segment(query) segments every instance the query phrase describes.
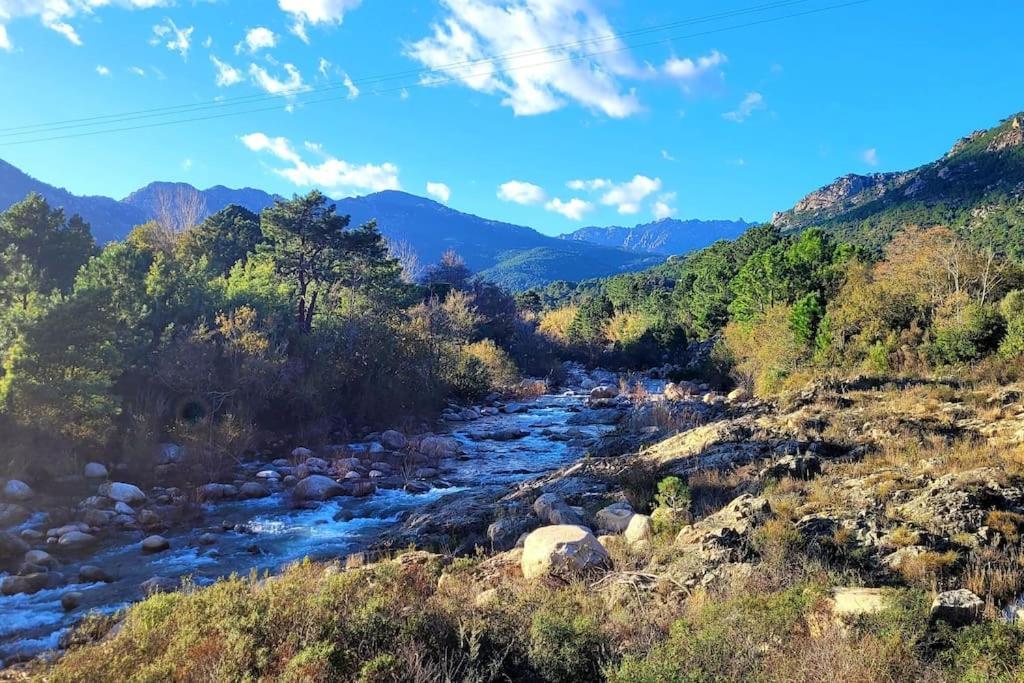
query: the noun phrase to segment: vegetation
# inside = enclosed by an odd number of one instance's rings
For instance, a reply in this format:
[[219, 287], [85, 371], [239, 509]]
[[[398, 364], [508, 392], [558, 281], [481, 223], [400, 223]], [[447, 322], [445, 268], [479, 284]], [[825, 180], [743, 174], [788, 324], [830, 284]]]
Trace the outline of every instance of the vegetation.
[[[24, 469], [58, 470], [91, 457], [117, 457], [144, 472], [161, 438], [206, 435], [194, 446], [212, 458], [239, 455], [229, 448], [256, 445], [259, 435], [287, 429], [302, 431], [315, 442], [333, 431], [397, 423], [437, 409], [449, 394], [472, 398], [498, 388], [513, 388], [523, 372], [544, 376], [555, 366], [548, 346], [518, 314], [510, 295], [475, 278], [453, 254], [428, 271], [424, 285], [407, 283], [373, 223], [352, 229], [322, 194], [315, 192], [276, 204], [257, 215], [233, 205], [180, 233], [152, 223], [137, 227], [125, 241], [96, 250], [86, 224], [51, 208], [35, 194], [0, 215], [0, 295], [6, 304], [0, 317], [0, 428], [5, 436], [5, 471]], [[40, 460], [37, 453], [60, 454]]]

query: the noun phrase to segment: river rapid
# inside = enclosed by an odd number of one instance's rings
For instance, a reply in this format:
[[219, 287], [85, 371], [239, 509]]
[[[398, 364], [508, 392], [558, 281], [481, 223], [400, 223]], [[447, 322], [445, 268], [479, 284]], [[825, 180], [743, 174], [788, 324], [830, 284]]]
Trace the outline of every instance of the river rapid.
[[[35, 545], [52, 553], [62, 564], [56, 569], [70, 581], [67, 585], [34, 593], [0, 597], [0, 665], [57, 649], [62, 636], [88, 612], [112, 613], [144, 597], [142, 583], [155, 577], [176, 582], [184, 578], [197, 585], [207, 585], [230, 574], [273, 573], [302, 558], [323, 559], [341, 558], [367, 548], [399, 522], [403, 515], [440, 500], [458, 506], [460, 497], [486, 487], [504, 486], [512, 489], [517, 483], [551, 472], [580, 457], [588, 444], [613, 428], [570, 419], [584, 407], [586, 395], [577, 391], [558, 395], [544, 395], [518, 404], [514, 410], [449, 424], [445, 434], [460, 442], [461, 456], [440, 462], [443, 481], [425, 493], [413, 494], [401, 489], [380, 488], [371, 497], [337, 497], [308, 509], [296, 507], [288, 490], [261, 499], [227, 501], [203, 505], [200, 523], [163, 532], [171, 548], [161, 553], [143, 554], [140, 548], [141, 532], [120, 532], [107, 537], [85, 554], [61, 554], [44, 545]], [[99, 566], [115, 578], [111, 583], [75, 583], [81, 565]], [[82, 593], [79, 606], [67, 612], [61, 606], [61, 596], [72, 591]], [[8, 531], [46, 527], [45, 513], [36, 513], [29, 521]], [[514, 432], [526, 434], [510, 440], [487, 439], [487, 435]], [[248, 463], [242, 466], [249, 474], [266, 467], [266, 463]], [[368, 445], [350, 444], [353, 451]]]

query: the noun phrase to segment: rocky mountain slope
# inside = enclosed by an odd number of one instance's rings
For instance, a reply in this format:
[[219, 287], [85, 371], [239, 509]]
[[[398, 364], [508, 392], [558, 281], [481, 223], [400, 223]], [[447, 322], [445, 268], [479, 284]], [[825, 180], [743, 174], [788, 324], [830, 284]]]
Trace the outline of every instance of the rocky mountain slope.
[[1021, 229], [1024, 222], [1024, 114], [1015, 114], [991, 129], [975, 132], [957, 142], [943, 158], [905, 172], [845, 176], [807, 195], [792, 208], [775, 214], [772, 223], [789, 232], [812, 226], [823, 226], [850, 240], [878, 247], [903, 225], [949, 225], [971, 234], [979, 241], [1020, 255], [1024, 246]]
[[618, 247], [640, 252], [668, 255], [684, 254], [705, 247], [718, 240], [733, 240], [754, 224], [742, 220], [683, 220], [666, 218], [653, 222], [630, 227], [612, 226], [606, 227], [590, 226], [560, 236], [563, 240], [588, 242], [604, 246]]

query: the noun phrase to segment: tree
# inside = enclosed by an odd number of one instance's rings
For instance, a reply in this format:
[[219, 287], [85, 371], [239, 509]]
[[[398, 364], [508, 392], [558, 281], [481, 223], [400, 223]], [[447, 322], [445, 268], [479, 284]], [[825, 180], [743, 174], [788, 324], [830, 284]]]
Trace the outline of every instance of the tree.
[[296, 196], [289, 200], [278, 200], [275, 205], [264, 210], [261, 216], [261, 229], [268, 242], [265, 248], [272, 256], [276, 270], [279, 274], [292, 280], [296, 323], [302, 332], [310, 332], [318, 300], [324, 288], [329, 287], [337, 278], [336, 267], [350, 249], [352, 239], [346, 231], [350, 221], [349, 216], [337, 216], [334, 204], [328, 204], [328, 198], [315, 189], [306, 196]]
[[177, 184], [171, 187], [161, 187], [156, 193], [156, 204], [154, 208], [155, 221], [159, 228], [159, 239], [162, 250], [171, 251], [179, 236], [199, 224], [208, 213], [204, 196], [196, 189], [184, 184]]
[[606, 326], [614, 312], [613, 306], [607, 296], [600, 294], [589, 298], [582, 303], [568, 329], [568, 338], [571, 343], [578, 344], [595, 350], [604, 343]]
[[52, 209], [41, 195], [32, 193], [25, 200], [13, 205], [0, 214], [0, 252], [12, 247], [25, 257], [32, 278], [38, 291], [46, 292], [55, 289], [65, 292], [70, 290], [76, 273], [94, 251], [95, 245], [88, 225], [76, 214], [66, 221], [62, 209]]
[[460, 255], [452, 249], [448, 249], [443, 253], [439, 262], [429, 267], [424, 278], [425, 284], [433, 289], [438, 288], [467, 289], [472, 273]]
[[198, 262], [205, 257], [209, 272], [225, 276], [236, 263], [244, 259], [251, 253], [255, 252], [257, 247], [263, 240], [263, 234], [260, 227], [260, 216], [241, 206], [231, 205], [213, 214], [200, 224], [188, 230], [185, 234], [180, 247], [183, 256], [187, 261]]

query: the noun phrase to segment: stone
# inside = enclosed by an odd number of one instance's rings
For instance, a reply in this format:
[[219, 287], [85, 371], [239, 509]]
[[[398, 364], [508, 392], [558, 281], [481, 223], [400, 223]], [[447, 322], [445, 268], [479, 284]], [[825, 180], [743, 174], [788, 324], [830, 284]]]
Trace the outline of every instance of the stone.
[[321, 501], [341, 495], [344, 491], [343, 487], [336, 481], [328, 477], [321, 475], [312, 475], [299, 481], [293, 490], [292, 495], [299, 500], [317, 500]]
[[179, 580], [168, 577], [153, 577], [140, 584], [140, 588], [145, 595], [152, 595], [157, 593], [172, 592], [178, 589], [179, 584]]
[[114, 578], [106, 571], [99, 567], [91, 565], [82, 565], [79, 569], [78, 575], [80, 582], [89, 583], [99, 582], [106, 583], [113, 582]]
[[746, 387], [739, 387], [732, 390], [726, 397], [728, 402], [733, 403], [738, 403], [748, 401], [752, 398], [751, 392]]
[[23, 502], [29, 500], [34, 496], [34, 492], [30, 486], [21, 480], [11, 479], [6, 482], [3, 489], [3, 496], [8, 500], [18, 502]]
[[106, 482], [99, 487], [99, 494], [119, 502], [123, 502], [130, 505], [133, 505], [145, 502], [147, 496], [138, 487], [132, 484], [120, 482]]
[[15, 503], [0, 503], [0, 528], [13, 526], [21, 523], [25, 521], [31, 516], [31, 512], [22, 505]]
[[71, 611], [75, 609], [80, 605], [83, 598], [83, 593], [76, 591], [71, 591], [61, 595], [60, 600], [62, 608], [66, 611]]
[[770, 507], [766, 499], [761, 496], [756, 497], [749, 494], [742, 494], [720, 510], [694, 524], [682, 528], [676, 538], [677, 545], [701, 544], [712, 543], [725, 546], [736, 546], [752, 531], [757, 524], [769, 515]]
[[118, 514], [131, 515], [135, 515], [135, 510], [131, 506], [126, 503], [120, 501], [115, 504], [114, 508], [114, 512]]
[[589, 396], [590, 400], [603, 400], [616, 398], [619, 394], [618, 388], [610, 385], [600, 385], [591, 389]]
[[96, 539], [93, 535], [80, 531], [72, 530], [59, 536], [58, 545], [62, 548], [72, 550], [84, 548], [90, 546], [95, 543]]
[[507, 551], [514, 547], [517, 541], [524, 533], [528, 533], [536, 524], [536, 520], [532, 517], [509, 514], [500, 518], [487, 527], [487, 536], [491, 543], [492, 549], [496, 551]]
[[91, 479], [106, 479], [109, 475], [107, 467], [101, 463], [91, 462], [86, 464], [84, 470], [84, 477]]
[[627, 543], [634, 545], [644, 541], [649, 541], [653, 534], [653, 524], [650, 516], [641, 514], [634, 514], [630, 519], [623, 535]]
[[568, 578], [579, 573], [606, 567], [611, 563], [608, 553], [588, 529], [575, 525], [554, 525], [537, 528], [527, 536], [524, 544], [521, 563], [523, 574], [527, 579], [549, 576], [561, 578]]
[[149, 528], [163, 526], [163, 520], [157, 513], [149, 509], [142, 509], [137, 516], [138, 523], [144, 527]]
[[663, 391], [664, 397], [670, 401], [681, 401], [688, 400], [700, 393], [699, 385], [686, 381], [681, 381], [678, 383], [668, 382]]
[[357, 471], [353, 470], [348, 472], [344, 475], [343, 479], [350, 480], [356, 480], [361, 478], [363, 476]]
[[962, 626], [970, 624], [980, 619], [985, 602], [977, 595], [968, 589], [958, 589], [943, 592], [936, 596], [931, 606], [931, 616], [933, 620], [942, 621], [954, 626]]
[[0, 594], [7, 596], [22, 594], [33, 594], [46, 589], [56, 588], [63, 583], [62, 577], [55, 572], [40, 572], [6, 577], [0, 583]]
[[488, 432], [484, 432], [472, 434], [471, 438], [478, 441], [485, 440], [504, 442], [521, 439], [529, 435], [528, 431], [520, 429], [505, 429]]
[[87, 509], [81, 516], [82, 522], [91, 527], [101, 527], [107, 525], [114, 518], [117, 513], [109, 510], [91, 509]]
[[243, 499], [255, 499], [268, 497], [270, 493], [266, 486], [258, 482], [247, 482], [242, 485], [239, 491], [240, 495]]
[[559, 496], [553, 493], [544, 493], [535, 500], [533, 507], [534, 512], [541, 521], [549, 525], [571, 525], [586, 526], [583, 519]]
[[598, 530], [614, 533], [622, 533], [627, 529], [632, 518], [635, 514], [631, 506], [626, 502], [619, 502], [608, 506], [602, 509], [595, 514], [594, 519]]
[[354, 497], [367, 497], [376, 493], [377, 488], [375, 483], [368, 481], [360, 481], [349, 484], [348, 494]]
[[883, 611], [888, 606], [886, 596], [882, 588], [851, 587], [838, 587], [832, 589], [829, 604], [833, 616], [840, 620]]
[[804, 480], [809, 480], [820, 474], [822, 470], [822, 460], [816, 456], [810, 455], [788, 455], [781, 458], [773, 464], [762, 470], [761, 477], [779, 479], [786, 477]]
[[170, 548], [170, 542], [165, 538], [159, 535], [153, 535], [144, 539], [141, 544], [142, 551], [146, 553], [153, 553], [162, 552]]
[[409, 481], [403, 487], [406, 492], [413, 494], [422, 494], [427, 493], [431, 490], [431, 486], [425, 482]]
[[451, 437], [433, 436], [428, 436], [421, 440], [418, 448], [419, 452], [429, 457], [439, 459], [455, 457], [459, 454], [460, 450], [459, 444], [457, 440]]
[[[281, 477], [280, 473], [275, 470], [270, 469], [259, 471], [256, 475], [256, 477], [261, 479], [272, 480], [280, 479]], [[308, 471], [304, 472], [304, 476], [308, 476]]]
[[211, 483], [200, 486], [196, 491], [197, 497], [200, 502], [214, 502], [222, 500], [229, 497], [230, 490], [229, 485], [218, 483]]
[[217, 537], [215, 534], [207, 532], [199, 536], [198, 541], [200, 545], [208, 546], [213, 545], [217, 543]]
[[619, 423], [623, 417], [623, 412], [615, 408], [601, 408], [597, 409], [587, 409], [575, 414], [566, 420], [566, 424], [571, 426], [594, 425], [614, 425]]
[[304, 460], [314, 455], [311, 449], [304, 447], [297, 447], [292, 450], [290, 455], [293, 459], [300, 460]]
[[50, 554], [42, 550], [30, 550], [24, 554], [24, 562], [29, 565], [33, 565], [55, 569], [60, 564]]
[[389, 450], [398, 451], [406, 448], [408, 441], [404, 435], [396, 430], [385, 430], [380, 436], [379, 440], [382, 445]]

